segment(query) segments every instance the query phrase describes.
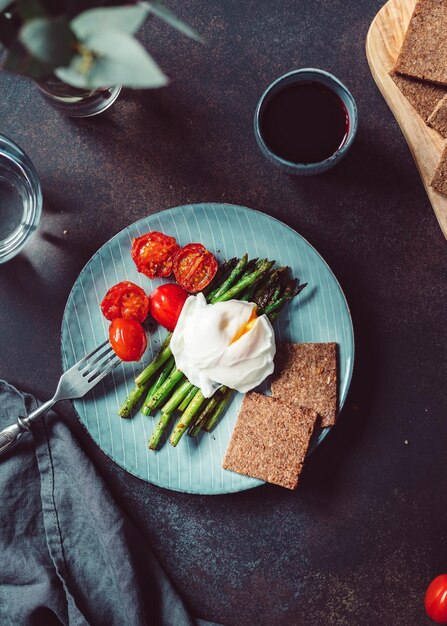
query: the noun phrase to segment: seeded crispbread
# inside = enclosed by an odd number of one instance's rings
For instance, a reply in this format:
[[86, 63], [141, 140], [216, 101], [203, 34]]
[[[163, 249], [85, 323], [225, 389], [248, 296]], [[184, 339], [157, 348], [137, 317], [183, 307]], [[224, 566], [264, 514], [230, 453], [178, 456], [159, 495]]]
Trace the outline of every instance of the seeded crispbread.
[[430, 186], [434, 188], [437, 191], [447, 196], [447, 144], [446, 144], [433, 176], [430, 182]]
[[400, 75], [392, 71], [390, 76], [400, 90], [416, 111], [426, 123], [434, 111], [437, 106], [447, 94], [447, 87], [426, 82]]
[[447, 86], [447, 39], [446, 35], [447, 15], [447, 2], [443, 0], [418, 0], [414, 10], [394, 69], [401, 74]]
[[271, 386], [273, 396], [301, 407], [315, 410], [321, 419], [321, 426], [326, 427], [335, 424], [337, 408], [337, 368], [336, 343], [305, 343], [301, 344], [289, 343], [282, 343], [277, 351], [275, 371]]
[[429, 126], [430, 126], [439, 132], [442, 136], [447, 137], [447, 94], [437, 105], [429, 117], [427, 121]]
[[280, 400], [254, 392], [250, 392], [245, 395], [223, 462], [223, 468], [229, 470], [256, 478], [291, 489], [296, 489], [313, 430], [318, 417], [315, 411], [290, 405]]

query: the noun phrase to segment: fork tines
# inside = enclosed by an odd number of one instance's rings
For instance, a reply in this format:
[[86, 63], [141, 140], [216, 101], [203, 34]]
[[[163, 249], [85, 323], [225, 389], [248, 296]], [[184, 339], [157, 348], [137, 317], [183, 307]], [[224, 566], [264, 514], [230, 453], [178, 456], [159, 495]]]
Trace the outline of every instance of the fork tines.
[[112, 350], [107, 353], [102, 360], [97, 362], [95, 367], [93, 369], [89, 366], [83, 370], [82, 375], [87, 378], [89, 383], [99, 376], [104, 375], [110, 372], [110, 370], [120, 363], [120, 360]]
[[94, 381], [98, 381], [105, 376], [117, 365], [121, 362], [120, 358], [114, 352], [108, 340], [106, 340], [84, 357], [70, 369], [80, 373], [88, 385]]

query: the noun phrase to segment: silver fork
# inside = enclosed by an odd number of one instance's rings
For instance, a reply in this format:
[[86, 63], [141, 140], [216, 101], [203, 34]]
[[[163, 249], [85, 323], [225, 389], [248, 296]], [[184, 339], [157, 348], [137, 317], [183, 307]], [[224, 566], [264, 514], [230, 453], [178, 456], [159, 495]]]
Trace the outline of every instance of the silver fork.
[[56, 403], [62, 400], [82, 397], [106, 376], [110, 373], [120, 360], [113, 351], [107, 339], [64, 373], [60, 379], [55, 393], [53, 397], [33, 411], [26, 417], [18, 417], [17, 422], [7, 427], [0, 432], [0, 455], [15, 445], [25, 432], [29, 432], [31, 424], [37, 420], [44, 414]]

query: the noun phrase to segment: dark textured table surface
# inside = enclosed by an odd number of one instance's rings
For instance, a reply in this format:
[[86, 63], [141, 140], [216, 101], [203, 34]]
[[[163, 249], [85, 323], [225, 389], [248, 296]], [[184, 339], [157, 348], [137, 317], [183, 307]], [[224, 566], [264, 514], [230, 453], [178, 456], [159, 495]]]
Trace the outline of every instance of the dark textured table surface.
[[[326, 259], [343, 287], [352, 312], [356, 341], [356, 364], [349, 399], [335, 429], [308, 462], [297, 493], [268, 485], [240, 494], [209, 497], [174, 493], [145, 483], [124, 472], [105, 457], [79, 425], [69, 405], [60, 408], [128, 514], [138, 523], [195, 614], [230, 625], [300, 625], [429, 624], [423, 608], [423, 594], [432, 576], [447, 571], [446, 372], [447, 247], [400, 130], [374, 84], [365, 59], [364, 44], [369, 24], [382, 3], [376, 0], [255, 1], [189, 0], [169, 4], [206, 37], [207, 46], [197, 44], [152, 21], [141, 35], [172, 80], [168, 87], [157, 91], [124, 91], [110, 111], [96, 118], [77, 121], [63, 117], [42, 100], [33, 84], [0, 72], [0, 131], [18, 142], [34, 161], [43, 184], [44, 210], [40, 228], [23, 253], [0, 268], [0, 376], [44, 398], [51, 396], [61, 370], [59, 336], [64, 305], [74, 280], [95, 250], [126, 225], [152, 212], [195, 201], [223, 201], [252, 207], [282, 220], [307, 238]], [[289, 177], [266, 162], [257, 150], [252, 130], [252, 117], [257, 100], [268, 83], [287, 70], [306, 66], [320, 67], [334, 73], [349, 86], [358, 103], [360, 119], [359, 135], [348, 157], [330, 173], [307, 179]]]

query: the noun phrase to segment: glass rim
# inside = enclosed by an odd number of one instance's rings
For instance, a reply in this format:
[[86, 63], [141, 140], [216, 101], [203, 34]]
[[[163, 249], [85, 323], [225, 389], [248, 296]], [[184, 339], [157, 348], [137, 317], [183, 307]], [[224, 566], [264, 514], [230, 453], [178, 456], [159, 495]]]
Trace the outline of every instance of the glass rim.
[[24, 183], [29, 192], [29, 200], [24, 211], [24, 218], [18, 228], [5, 238], [0, 240], [0, 264], [7, 262], [19, 253], [23, 248], [28, 239], [36, 229], [41, 217], [43, 200], [40, 180], [36, 170], [31, 160], [22, 148], [8, 137], [0, 133], [0, 159], [8, 160], [9, 163]]
[[[280, 76], [268, 85], [261, 96], [256, 107], [254, 117], [254, 129], [257, 142], [264, 155], [273, 163], [295, 172], [304, 172], [319, 169], [327, 169], [341, 159], [351, 147], [357, 133], [358, 123], [358, 110], [354, 97], [347, 87], [336, 76], [322, 69], [307, 67], [290, 71]], [[263, 137], [260, 121], [263, 107], [271, 96], [279, 90], [285, 82], [300, 82], [306, 80], [312, 80], [323, 84], [339, 96], [346, 107], [349, 120], [349, 129], [345, 140], [334, 153], [325, 159], [310, 163], [305, 163], [290, 161], [280, 156], [272, 150]], [[352, 113], [347, 105], [349, 103]]]

